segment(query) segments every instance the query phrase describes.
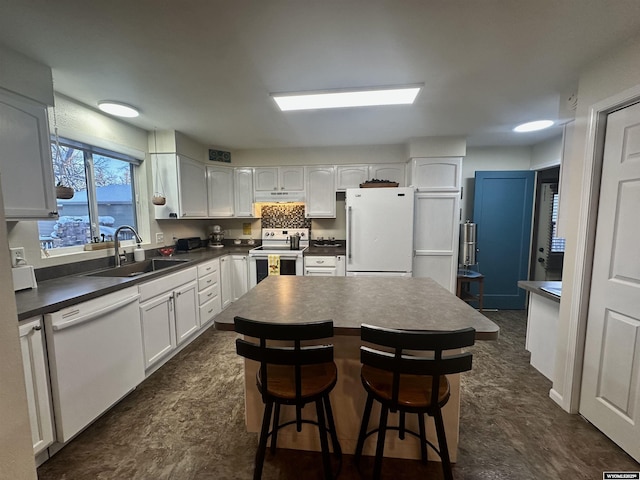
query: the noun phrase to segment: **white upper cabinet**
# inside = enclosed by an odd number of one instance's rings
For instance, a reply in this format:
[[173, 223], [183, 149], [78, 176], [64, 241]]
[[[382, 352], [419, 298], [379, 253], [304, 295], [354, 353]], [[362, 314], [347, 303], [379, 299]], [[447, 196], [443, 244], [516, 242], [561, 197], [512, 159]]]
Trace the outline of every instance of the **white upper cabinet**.
[[306, 189], [306, 216], [309, 218], [336, 218], [335, 167], [331, 166], [315, 166], [313, 167], [305, 167]]
[[253, 194], [253, 168], [235, 168], [235, 217], [253, 217], [253, 203], [254, 199]]
[[399, 183], [400, 188], [405, 186], [405, 165], [402, 163], [395, 163], [393, 164], [385, 164], [369, 165], [369, 179], [373, 179], [386, 180]]
[[4, 201], [5, 215], [7, 220], [46, 219], [57, 218], [57, 209], [47, 113], [47, 106], [4, 90], [0, 88], [0, 179]]
[[209, 217], [234, 217], [234, 169], [228, 167], [206, 166], [208, 201], [208, 213]]
[[359, 188], [360, 184], [365, 182], [368, 178], [369, 173], [367, 165], [340, 165], [336, 167], [337, 169], [337, 180], [336, 189], [339, 191], [343, 191], [349, 188]]
[[285, 166], [281, 167], [260, 167], [254, 169], [254, 173], [255, 191], [259, 192], [270, 191], [304, 191], [304, 167], [298, 166]]
[[410, 180], [409, 184], [421, 191], [459, 191], [461, 187], [461, 181], [462, 157], [443, 157], [441, 158], [413, 158], [410, 162]]
[[152, 154], [154, 185], [154, 192], [162, 194], [167, 198], [164, 206], [155, 205], [156, 219], [207, 218], [208, 212], [206, 168], [204, 164], [185, 156], [172, 153]]
[[359, 188], [362, 183], [372, 179], [386, 180], [399, 183], [400, 188], [405, 186], [405, 165], [400, 163], [393, 163], [391, 164], [359, 165], [340, 165], [336, 167], [337, 171], [336, 191], [343, 191], [349, 188]]

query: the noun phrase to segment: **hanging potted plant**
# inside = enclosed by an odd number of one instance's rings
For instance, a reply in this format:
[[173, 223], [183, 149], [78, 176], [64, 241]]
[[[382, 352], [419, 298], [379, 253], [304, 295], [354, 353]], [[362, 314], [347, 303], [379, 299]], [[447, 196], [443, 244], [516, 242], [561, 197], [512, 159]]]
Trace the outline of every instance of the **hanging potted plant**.
[[73, 198], [74, 194], [74, 189], [71, 187], [66, 186], [62, 185], [62, 182], [58, 182], [56, 186], [56, 198], [61, 199], [69, 199]]

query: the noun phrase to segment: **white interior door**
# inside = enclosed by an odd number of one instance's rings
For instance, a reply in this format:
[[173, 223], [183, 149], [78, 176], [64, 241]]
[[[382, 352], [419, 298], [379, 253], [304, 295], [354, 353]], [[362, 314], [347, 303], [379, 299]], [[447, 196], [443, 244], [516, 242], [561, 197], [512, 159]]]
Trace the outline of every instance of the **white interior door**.
[[589, 304], [580, 405], [580, 413], [637, 460], [640, 461], [640, 256], [638, 252], [638, 239], [640, 235], [640, 223], [637, 218], [640, 204], [640, 103], [608, 115], [594, 254], [592, 280]]

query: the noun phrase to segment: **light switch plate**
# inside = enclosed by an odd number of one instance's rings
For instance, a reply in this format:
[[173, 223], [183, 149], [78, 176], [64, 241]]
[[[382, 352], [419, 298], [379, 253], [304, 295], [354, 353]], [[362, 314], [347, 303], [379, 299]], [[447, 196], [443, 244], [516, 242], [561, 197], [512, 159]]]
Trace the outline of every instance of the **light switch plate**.
[[163, 233], [159, 232], [161, 233], [156, 233], [156, 243], [159, 244], [163, 243], [164, 241], [164, 237]]

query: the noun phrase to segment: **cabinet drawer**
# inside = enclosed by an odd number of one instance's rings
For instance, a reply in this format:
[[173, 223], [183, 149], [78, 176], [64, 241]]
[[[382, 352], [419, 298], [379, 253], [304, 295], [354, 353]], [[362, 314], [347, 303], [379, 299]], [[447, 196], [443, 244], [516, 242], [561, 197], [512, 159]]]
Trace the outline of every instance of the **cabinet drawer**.
[[219, 276], [214, 273], [207, 275], [202, 277], [198, 279], [198, 290], [201, 291], [206, 289], [210, 287], [217, 286], [219, 285], [218, 280]]
[[219, 296], [220, 292], [218, 285], [214, 285], [203, 290], [198, 293], [199, 305], [203, 305], [207, 302]]
[[204, 263], [197, 266], [198, 272], [198, 277], [203, 277], [219, 271], [219, 261], [217, 258], [216, 260]]
[[200, 306], [200, 326], [204, 325], [214, 317], [221, 311], [221, 307], [219, 295], [216, 295], [213, 299]]
[[305, 267], [315, 266], [326, 267], [336, 267], [336, 256], [309, 256], [305, 258]]
[[175, 273], [167, 275], [155, 280], [145, 283], [139, 285], [140, 302], [143, 302], [163, 293], [176, 288], [191, 281], [197, 280], [197, 268], [193, 267], [187, 269], [181, 270]]

